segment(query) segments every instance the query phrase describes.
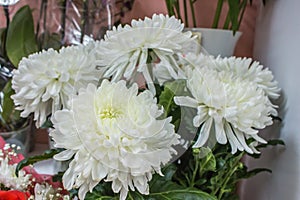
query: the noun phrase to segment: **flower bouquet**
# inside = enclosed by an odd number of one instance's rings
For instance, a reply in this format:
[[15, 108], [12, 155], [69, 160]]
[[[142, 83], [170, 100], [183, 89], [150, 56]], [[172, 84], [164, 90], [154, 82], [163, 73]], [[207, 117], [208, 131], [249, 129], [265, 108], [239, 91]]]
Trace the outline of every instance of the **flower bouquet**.
[[14, 144], [10, 145], [11, 144], [6, 143], [2, 137], [0, 137], [0, 195], [0, 199], [11, 200], [25, 200], [30, 199], [35, 200], [54, 199], [62, 199], [66, 200], [70, 197], [66, 191], [62, 189], [62, 184], [59, 182], [53, 182], [51, 176], [38, 174], [35, 169], [30, 166], [25, 167], [19, 170], [15, 173], [18, 167], [18, 163], [24, 159], [23, 155], [19, 153], [21, 149], [21, 147]]
[[[71, 198], [88, 199], [206, 199], [233, 199], [237, 194], [237, 182], [243, 178], [247, 178], [267, 169], [257, 169], [249, 171], [241, 160], [244, 154], [259, 156], [259, 149], [268, 145], [283, 144], [279, 141], [265, 141], [258, 131], [272, 124], [273, 118], [277, 116], [276, 105], [271, 101], [279, 97], [279, 89], [270, 70], [250, 59], [232, 57], [228, 58], [214, 57], [201, 52], [195, 52], [191, 46], [198, 45], [197, 41], [190, 32], [183, 32], [184, 25], [174, 17], [162, 15], [154, 15], [143, 20], [133, 20], [130, 25], [118, 26], [107, 32], [103, 40], [93, 41], [86, 45], [64, 47], [57, 51], [50, 49], [39, 52], [22, 59], [17, 69], [13, 73], [12, 88], [16, 91], [12, 98], [17, 108], [22, 110], [21, 116], [26, 117], [33, 112], [37, 128], [50, 121], [50, 136], [54, 140], [56, 149], [53, 158], [67, 163], [67, 168], [54, 177], [61, 180], [65, 189], [69, 191]], [[19, 165], [19, 169], [38, 160], [35, 156], [25, 160]]]

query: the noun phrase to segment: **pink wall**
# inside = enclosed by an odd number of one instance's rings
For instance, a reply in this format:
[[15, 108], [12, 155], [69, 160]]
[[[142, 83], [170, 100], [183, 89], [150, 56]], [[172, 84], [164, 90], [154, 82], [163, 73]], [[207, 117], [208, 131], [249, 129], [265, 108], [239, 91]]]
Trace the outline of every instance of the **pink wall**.
[[[243, 34], [240, 39], [237, 45], [235, 53], [236, 56], [241, 56], [252, 57], [253, 47], [253, 40], [255, 32], [255, 27], [257, 12], [259, 5], [260, 0], [254, 0], [253, 6], [248, 6], [247, 10], [246, 10], [244, 19], [242, 24], [240, 30]], [[166, 4], [164, 0], [135, 0], [132, 11], [126, 14], [126, 16], [121, 21], [125, 23], [130, 23], [131, 19], [143, 18], [146, 16], [151, 17], [155, 13], [160, 13], [167, 14]], [[212, 23], [214, 11], [216, 4], [217, 0], [198, 0], [196, 3], [196, 8], [197, 24], [201, 27], [210, 27]], [[18, 8], [27, 3], [31, 4], [31, 7], [38, 6], [38, 0], [22, 0], [15, 6], [11, 6], [10, 10], [13, 14]], [[5, 26], [5, 21], [3, 11], [3, 9], [0, 9], [0, 27]], [[36, 18], [39, 14], [37, 9], [33, 9], [33, 14]], [[224, 19], [224, 13], [223, 15]]]

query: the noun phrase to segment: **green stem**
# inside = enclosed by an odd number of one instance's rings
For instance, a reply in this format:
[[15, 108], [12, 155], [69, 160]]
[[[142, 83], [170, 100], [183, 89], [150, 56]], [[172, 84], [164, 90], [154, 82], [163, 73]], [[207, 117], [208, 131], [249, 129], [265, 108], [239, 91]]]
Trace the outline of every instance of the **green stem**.
[[195, 11], [194, 6], [195, 1], [191, 0], [188, 2], [190, 2], [191, 12], [192, 13], [193, 27], [196, 27], [197, 26], [196, 21]]
[[[174, 10], [174, 5], [171, 0], [167, 0], [165, 1], [167, 8], [167, 9], [169, 16], [174, 16], [172, 15], [176, 16]], [[116, 4], [118, 3], [117, 1]]]
[[210, 158], [205, 160], [207, 161], [205, 162], [200, 166], [199, 175], [201, 178], [203, 176], [203, 172], [204, 170], [202, 169], [206, 169], [205, 168], [208, 163], [210, 159]]
[[244, 155], [244, 153], [240, 153], [242, 154], [238, 155], [239, 159], [236, 159], [235, 163], [232, 165], [235, 167], [230, 168], [228, 172], [223, 180], [221, 184], [221, 188], [217, 188], [216, 190], [212, 192], [212, 196], [213, 194], [215, 197], [218, 192], [219, 190], [218, 199], [218, 200], [222, 200], [221, 199], [224, 193], [224, 191], [226, 187], [228, 182], [232, 176], [236, 171], [239, 167], [240, 162], [240, 158]]
[[224, 193], [224, 190], [227, 184], [231, 177], [235, 172], [238, 168], [238, 166], [236, 166], [229, 172], [231, 173], [228, 173], [222, 184], [222, 186], [219, 191], [220, 191], [219, 195], [218, 196], [218, 200], [221, 200]]
[[174, 180], [178, 181], [178, 182], [181, 186], [188, 187], [188, 186], [185, 181], [180, 178], [179, 178], [175, 176], [174, 178], [173, 176]]
[[212, 28], [217, 28], [218, 26], [221, 13], [224, 1], [225, 0], [218, 0], [216, 11], [213, 22]]
[[193, 171], [192, 179], [190, 185], [190, 187], [194, 187], [195, 183], [196, 176], [198, 171], [199, 165], [199, 159], [198, 159], [194, 156], [195, 161], [196, 161], [195, 165], [195, 169]]

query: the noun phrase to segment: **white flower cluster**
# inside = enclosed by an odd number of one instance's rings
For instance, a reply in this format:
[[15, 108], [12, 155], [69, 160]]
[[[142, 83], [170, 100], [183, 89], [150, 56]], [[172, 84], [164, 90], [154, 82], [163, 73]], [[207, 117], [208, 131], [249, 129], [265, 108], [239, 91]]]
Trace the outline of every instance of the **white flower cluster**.
[[3, 150], [1, 148], [0, 151], [0, 186], [2, 185], [3, 186], [10, 189], [15, 190], [25, 191], [31, 183], [31, 176], [30, 174], [26, 174], [25, 171], [21, 170], [18, 172], [18, 176], [17, 177], [15, 173], [16, 171], [17, 163], [13, 164], [10, 163], [10, 157], [16, 156], [16, 153], [7, 150], [11, 148], [9, 144], [6, 144]]
[[47, 199], [56, 200], [58, 199], [63, 200], [69, 200], [71, 199], [69, 195], [63, 195], [59, 193], [62, 191], [59, 191], [63, 189], [59, 188], [53, 188], [53, 186], [47, 183], [36, 183], [34, 189], [34, 195], [31, 196], [30, 199], [35, 200], [49, 200]]

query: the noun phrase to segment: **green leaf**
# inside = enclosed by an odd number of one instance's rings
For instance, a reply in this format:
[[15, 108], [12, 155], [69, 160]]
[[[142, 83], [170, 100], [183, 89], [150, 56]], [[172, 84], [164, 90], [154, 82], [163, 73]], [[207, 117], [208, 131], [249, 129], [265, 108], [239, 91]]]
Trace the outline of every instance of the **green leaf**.
[[239, 180], [241, 179], [245, 179], [250, 178], [258, 174], [258, 173], [265, 172], [272, 173], [272, 170], [265, 168], [255, 168], [255, 169], [248, 171], [244, 173], [239, 176]]
[[[210, 188], [212, 192], [212, 194], [218, 196], [219, 200], [223, 195], [230, 194], [235, 191], [236, 187], [236, 183], [238, 179], [239, 180], [237, 176], [236, 175], [239, 171], [239, 170], [243, 169], [243, 165], [240, 160], [244, 154], [245, 153], [241, 153], [231, 154], [229, 151], [227, 154], [223, 154], [223, 153], [216, 155], [217, 163], [218, 163], [216, 172], [210, 180], [211, 185], [207, 187]], [[218, 148], [218, 150], [223, 150], [223, 148]]]
[[4, 57], [5, 56], [5, 52], [4, 47], [5, 42], [4, 42], [6, 37], [6, 33], [7, 29], [5, 28], [0, 28], [0, 56]]
[[[181, 186], [176, 183], [172, 181], [172, 178], [177, 169], [177, 167], [173, 164], [171, 164], [162, 169], [163, 176], [155, 174], [149, 184], [150, 190], [150, 195], [143, 195], [136, 191], [131, 191], [128, 193], [127, 200], [183, 200], [181, 199], [190, 200], [216, 200], [214, 197], [204, 192], [199, 189], [193, 188], [188, 188]], [[111, 189], [111, 185], [103, 181], [94, 188], [92, 193], [87, 193], [85, 200], [115, 200], [119, 199], [119, 194], [112, 193]]]
[[128, 200], [145, 200], [146, 198], [145, 199], [143, 195], [139, 193], [134, 191], [130, 191], [128, 194], [127, 198], [125, 199]]
[[202, 174], [209, 171], [216, 171], [216, 159], [214, 155], [212, 154], [214, 153], [207, 148], [204, 147], [200, 148], [200, 154], [202, 150], [202, 153], [205, 152], [206, 156], [200, 159], [201, 174]]
[[216, 198], [198, 189], [194, 189], [194, 188], [191, 189], [187, 188], [189, 189], [176, 190], [172, 190], [164, 192], [158, 193], [150, 193], [149, 198], [147, 199], [156, 200], [197, 200], [216, 200]]
[[5, 86], [2, 91], [1, 100], [0, 119], [0, 121], [1, 127], [5, 128], [8, 131], [13, 131], [25, 126], [27, 124], [28, 120], [20, 117], [20, 111], [15, 109], [15, 108], [12, 98], [11, 100], [11, 95], [15, 94], [11, 87], [11, 80], [7, 82], [6, 82]]
[[224, 0], [218, 0], [217, 6], [215, 12], [214, 19], [212, 24], [212, 28], [218, 28], [218, 26], [222, 10], [223, 6]]
[[88, 193], [88, 194], [85, 198], [85, 200], [117, 200], [120, 198], [118, 197], [106, 196], [102, 196], [98, 194], [94, 194], [94, 193], [92, 194]]
[[98, 185], [94, 187], [92, 192], [87, 193], [85, 200], [89, 200], [102, 199], [115, 199], [117, 200], [119, 195], [114, 193], [113, 192], [111, 188], [111, 182], [107, 182], [101, 181]]
[[64, 150], [62, 149], [52, 149], [45, 151], [42, 155], [32, 156], [23, 160], [19, 162], [16, 168], [16, 176], [18, 173], [23, 167], [34, 164], [34, 163], [45, 160], [53, 158], [53, 156], [57, 154], [62, 151]]
[[162, 172], [164, 175], [165, 176], [161, 176], [157, 174], [154, 175], [150, 183], [149, 184], [150, 189], [150, 193], [154, 193], [158, 192], [171, 190], [176, 189], [182, 189], [182, 187], [171, 181], [173, 176], [175, 173], [177, 169], [176, 166], [171, 164], [163, 169]]
[[[163, 106], [164, 108], [165, 113], [164, 117], [170, 116], [168, 115], [177, 108], [178, 108], [173, 99], [174, 99], [174, 96], [184, 94], [185, 87], [186, 85], [186, 81], [184, 80], [177, 80], [171, 82], [165, 83], [164, 89], [161, 93], [159, 97], [159, 105]], [[173, 120], [175, 120], [174, 118]]]
[[19, 9], [13, 18], [7, 31], [6, 48], [7, 55], [8, 57], [15, 67], [17, 67], [19, 62], [22, 58], [27, 56], [30, 54], [38, 51], [36, 39], [35, 41], [34, 24], [34, 23], [31, 11], [29, 6], [27, 5]]
[[1, 116], [1, 122], [2, 126], [7, 128], [6, 125], [9, 121], [11, 116], [14, 109], [14, 104], [12, 99], [10, 98], [11, 96], [14, 92], [11, 87], [11, 81], [8, 81], [4, 88], [2, 92], [3, 92], [3, 99], [1, 99], [1, 105], [2, 109]]
[[118, 200], [119, 198], [120, 197], [105, 196], [93, 195], [95, 196], [91, 195], [93, 196], [89, 196], [84, 199], [87, 200]]
[[175, 104], [174, 99], [175, 95], [181, 95], [186, 93], [185, 91], [186, 81], [184, 80], [178, 80], [170, 82], [164, 84], [164, 89], [160, 94], [158, 98], [159, 99], [158, 104], [164, 107], [164, 114], [160, 117], [165, 118], [169, 116], [172, 116], [172, 122], [175, 126], [175, 130], [178, 131], [179, 126], [181, 122], [181, 107]]
[[180, 79], [170, 82], [166, 82], [165, 84], [165, 87], [169, 88], [174, 94], [178, 96], [181, 95], [186, 95], [190, 94], [186, 92], [186, 80]]
[[234, 33], [238, 30], [239, 22], [239, 17], [238, 19], [240, 12], [239, 5], [239, 1], [241, 0], [228, 0], [229, 12], [228, 10], [231, 23], [231, 28]]
[[171, 16], [175, 15], [174, 8], [177, 2], [177, 0], [165, 0], [169, 16]]
[[211, 200], [215, 199], [215, 198], [204, 192], [198, 189], [194, 188], [187, 188], [180, 185], [172, 181], [172, 178], [175, 173], [177, 169], [177, 167], [173, 164], [171, 164], [163, 169], [162, 172], [165, 176], [161, 176], [157, 174], [154, 175], [153, 178], [149, 184], [150, 188], [150, 192], [149, 196], [145, 196], [145, 199], [150, 200], [161, 200], [165, 199], [172, 200], [180, 199], [191, 200]]

